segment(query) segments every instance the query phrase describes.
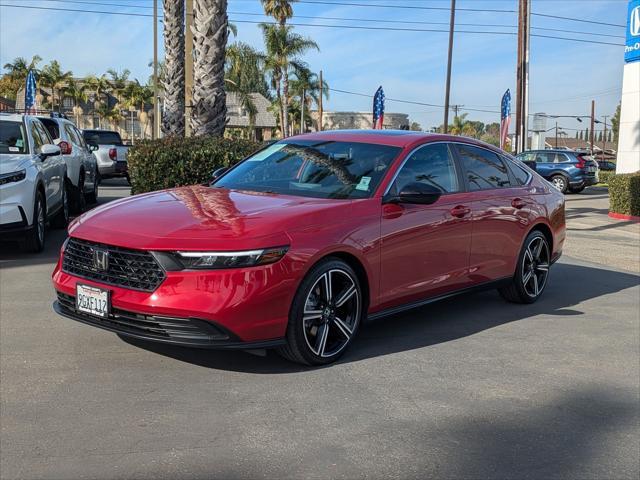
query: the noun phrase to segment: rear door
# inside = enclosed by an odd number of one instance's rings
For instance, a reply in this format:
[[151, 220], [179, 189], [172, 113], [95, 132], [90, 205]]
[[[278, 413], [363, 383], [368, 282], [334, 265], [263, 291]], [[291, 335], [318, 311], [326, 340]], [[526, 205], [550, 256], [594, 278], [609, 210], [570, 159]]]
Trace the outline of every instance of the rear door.
[[[62, 199], [62, 191], [64, 167], [64, 162], [61, 155], [49, 157], [42, 160], [40, 159], [43, 175], [45, 181], [47, 213], [54, 211], [61, 203]], [[30, 122], [30, 131], [34, 144], [34, 150], [38, 155], [41, 151], [41, 147], [46, 144], [54, 144], [42, 123], [39, 120], [33, 119]]]
[[558, 165], [556, 160], [557, 154], [552, 152], [536, 152], [535, 154], [536, 170], [540, 175], [548, 179], [552, 174], [554, 170], [557, 170]]
[[472, 243], [469, 263], [470, 277], [474, 285], [512, 276], [515, 270], [515, 263], [521, 247], [522, 238], [528, 227], [528, 207], [532, 201], [528, 187], [522, 184], [513, 176], [505, 160], [493, 151], [478, 146], [458, 143], [456, 148], [464, 173], [468, 189], [473, 194], [472, 209]]
[[442, 191], [442, 196], [432, 205], [386, 203], [383, 207], [381, 226], [381, 300], [382, 308], [413, 302], [461, 288], [468, 284], [468, 265], [471, 242], [471, 206], [469, 194], [465, 192], [463, 181], [450, 146], [446, 142], [422, 145], [408, 156], [387, 191], [387, 195], [396, 195], [407, 183], [420, 182], [434, 186]]

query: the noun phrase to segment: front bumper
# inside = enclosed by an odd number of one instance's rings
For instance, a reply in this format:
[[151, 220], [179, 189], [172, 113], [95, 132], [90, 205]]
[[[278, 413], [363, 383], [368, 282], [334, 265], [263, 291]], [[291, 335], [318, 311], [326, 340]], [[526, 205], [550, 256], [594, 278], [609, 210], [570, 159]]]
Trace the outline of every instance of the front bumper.
[[180, 318], [140, 314], [113, 308], [108, 318], [99, 318], [77, 311], [75, 307], [75, 297], [57, 292], [58, 300], [53, 304], [53, 308], [56, 313], [79, 322], [130, 337], [172, 345], [201, 348], [234, 349], [256, 349], [276, 347], [285, 343], [283, 338], [264, 341], [243, 342], [232, 333], [220, 326], [212, 322], [193, 318]]

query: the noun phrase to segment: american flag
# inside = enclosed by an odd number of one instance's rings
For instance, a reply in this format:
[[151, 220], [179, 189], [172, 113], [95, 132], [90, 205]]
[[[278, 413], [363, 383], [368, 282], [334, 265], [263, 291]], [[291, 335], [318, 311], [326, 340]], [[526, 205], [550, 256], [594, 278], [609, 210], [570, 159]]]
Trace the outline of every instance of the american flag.
[[36, 83], [35, 76], [33, 70], [30, 70], [28, 74], [26, 79], [25, 98], [25, 114], [36, 114], [37, 109], [36, 106]]
[[385, 97], [384, 92], [382, 87], [380, 86], [376, 92], [374, 97], [373, 106], [373, 129], [383, 129], [384, 113], [384, 107]]
[[511, 116], [511, 107], [510, 102], [511, 98], [509, 88], [502, 97], [501, 108], [500, 138], [500, 148], [504, 149], [508, 135], [509, 128]]

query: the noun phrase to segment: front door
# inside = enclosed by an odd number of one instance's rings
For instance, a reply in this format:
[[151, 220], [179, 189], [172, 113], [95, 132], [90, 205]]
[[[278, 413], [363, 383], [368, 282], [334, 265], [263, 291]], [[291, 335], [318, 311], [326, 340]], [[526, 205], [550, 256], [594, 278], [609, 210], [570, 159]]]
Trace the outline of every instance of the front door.
[[426, 144], [413, 152], [406, 160], [389, 189], [388, 195], [398, 194], [405, 185], [414, 182], [422, 182], [436, 187], [442, 191], [442, 196], [433, 205], [401, 204], [390, 203], [383, 205], [381, 225], [381, 278], [380, 291], [381, 309], [405, 303], [409, 303], [464, 287], [468, 284], [468, 265], [471, 242], [471, 206], [469, 194], [465, 193], [449, 144], [443, 143]]

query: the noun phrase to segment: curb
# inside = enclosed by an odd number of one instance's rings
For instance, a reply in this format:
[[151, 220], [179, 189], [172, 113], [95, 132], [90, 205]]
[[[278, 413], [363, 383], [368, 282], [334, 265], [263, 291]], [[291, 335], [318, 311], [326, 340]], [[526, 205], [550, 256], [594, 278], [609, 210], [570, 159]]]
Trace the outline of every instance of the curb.
[[620, 220], [624, 220], [636, 222], [640, 222], [640, 216], [637, 216], [622, 214], [612, 212], [608, 212], [608, 216], [614, 219]]

